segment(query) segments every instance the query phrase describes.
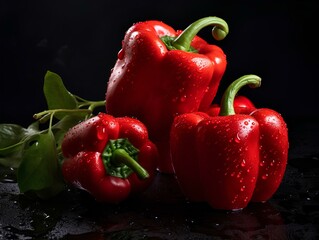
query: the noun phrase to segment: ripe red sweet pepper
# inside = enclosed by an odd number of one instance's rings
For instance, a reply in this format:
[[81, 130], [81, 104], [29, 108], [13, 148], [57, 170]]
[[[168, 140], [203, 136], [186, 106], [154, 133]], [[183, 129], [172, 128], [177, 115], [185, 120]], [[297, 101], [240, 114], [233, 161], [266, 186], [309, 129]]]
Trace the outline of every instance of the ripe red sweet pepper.
[[246, 75], [233, 82], [227, 89], [222, 99], [220, 116], [211, 116], [201, 112], [190, 113], [177, 116], [172, 125], [170, 142], [173, 164], [178, 182], [183, 192], [188, 199], [195, 201], [207, 201], [213, 208], [228, 210], [245, 208], [250, 201], [262, 202], [267, 201], [275, 193], [280, 184], [285, 172], [288, 152], [288, 132], [286, 124], [280, 114], [270, 109], [256, 109], [250, 114], [235, 114], [233, 103], [235, 96], [240, 88], [247, 84], [256, 87], [260, 85], [260, 77], [253, 75]]
[[153, 179], [156, 171], [156, 161], [158, 157], [157, 147], [148, 139], [148, 133], [146, 128], [141, 122], [136, 119], [126, 117], [116, 118], [110, 115], [103, 113], [99, 113], [98, 115], [80, 123], [72, 128], [66, 133], [61, 146], [63, 155], [65, 159], [62, 164], [62, 173], [66, 182], [76, 187], [84, 190], [90, 193], [97, 201], [101, 202], [116, 203], [126, 199], [130, 195], [143, 191], [149, 186]]
[[157, 145], [160, 156], [158, 168], [161, 172], [173, 173], [169, 148], [169, 131], [175, 116], [184, 113], [196, 111], [207, 111], [216, 94], [218, 86], [226, 67], [226, 57], [222, 49], [215, 45], [208, 44], [205, 40], [195, 35], [203, 28], [210, 25], [214, 26], [212, 32], [215, 39], [220, 40], [228, 34], [228, 27], [225, 21], [217, 17], [207, 17], [199, 20], [190, 25], [183, 31], [177, 31], [160, 21], [150, 21], [140, 22], [130, 27], [126, 33], [114, 67], [111, 72], [106, 91], [106, 112], [115, 116], [133, 116], [142, 121], [148, 128], [151, 140]]

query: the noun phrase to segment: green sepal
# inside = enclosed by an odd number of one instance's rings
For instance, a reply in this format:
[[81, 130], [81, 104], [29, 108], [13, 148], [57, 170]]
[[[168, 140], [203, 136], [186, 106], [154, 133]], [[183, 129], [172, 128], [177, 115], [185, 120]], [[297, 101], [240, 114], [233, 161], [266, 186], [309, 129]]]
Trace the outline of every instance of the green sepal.
[[[168, 50], [180, 50], [178, 49], [174, 46], [173, 47], [173, 43], [176, 38], [177, 37], [166, 36], [162, 36], [164, 37], [161, 37], [162, 42], [165, 44]], [[187, 52], [198, 53], [198, 52], [194, 47], [190, 46], [188, 50], [187, 51]]]
[[133, 173], [133, 171], [129, 166], [124, 163], [114, 160], [114, 153], [117, 149], [121, 149], [125, 151], [134, 161], [138, 161], [138, 156], [139, 150], [132, 145], [129, 141], [128, 139], [120, 138], [122, 139], [110, 140], [108, 143], [102, 154], [103, 158], [103, 161], [106, 168], [107, 173], [112, 176], [123, 178], [126, 178]]

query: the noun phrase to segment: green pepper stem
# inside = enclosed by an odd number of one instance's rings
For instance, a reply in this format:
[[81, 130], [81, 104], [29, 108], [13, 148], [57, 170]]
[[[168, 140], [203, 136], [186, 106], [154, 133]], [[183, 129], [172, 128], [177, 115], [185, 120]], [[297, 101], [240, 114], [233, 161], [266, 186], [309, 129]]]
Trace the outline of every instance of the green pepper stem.
[[243, 86], [248, 85], [253, 88], [260, 87], [261, 83], [261, 79], [259, 76], [250, 74], [252, 75], [245, 75], [236, 80], [230, 84], [224, 93], [222, 97], [219, 116], [222, 116], [235, 115], [234, 102], [235, 97], [238, 92]]
[[189, 51], [191, 44], [192, 41], [196, 35], [197, 35], [200, 30], [207, 26], [214, 26], [212, 30], [212, 34], [215, 39], [217, 40], [221, 40], [225, 38], [229, 31], [228, 25], [223, 19], [216, 17], [206, 17], [196, 21], [190, 25], [172, 42], [172, 46], [176, 49], [180, 50]]
[[33, 118], [37, 120], [42, 118], [41, 123], [43, 123], [50, 118], [50, 116], [55, 114], [58, 113], [66, 113], [70, 114], [75, 113], [84, 113], [91, 114], [92, 112], [92, 110], [88, 109], [54, 109], [50, 110], [47, 110], [37, 113], [33, 115]]
[[118, 148], [120, 149], [115, 149], [112, 156], [112, 162], [115, 163], [120, 163], [124, 164], [134, 171], [138, 176], [139, 178], [144, 179], [148, 178], [149, 176], [148, 172], [140, 165], [139, 165], [137, 161], [136, 161], [123, 149], [122, 149]]

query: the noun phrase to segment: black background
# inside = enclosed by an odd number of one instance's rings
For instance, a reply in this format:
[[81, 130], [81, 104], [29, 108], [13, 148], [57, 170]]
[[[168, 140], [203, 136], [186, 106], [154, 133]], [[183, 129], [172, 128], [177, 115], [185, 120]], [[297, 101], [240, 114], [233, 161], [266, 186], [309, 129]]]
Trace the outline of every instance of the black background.
[[1, 82], [0, 97], [0, 123], [8, 122], [26, 125], [33, 121], [32, 115], [47, 108], [42, 90], [45, 71], [50, 70], [60, 75], [69, 91], [89, 100], [103, 100], [110, 71], [114, 64], [126, 30], [135, 22], [153, 19], [162, 21], [176, 29], [183, 29], [196, 20], [208, 16], [217, 16], [224, 19], [229, 25], [230, 33], [223, 41], [217, 42], [211, 37], [209, 26], [197, 34], [212, 44], [216, 44], [222, 47], [228, 58], [228, 66], [220, 87], [217, 99], [228, 84], [242, 75], [253, 73], [263, 78], [262, 87], [252, 90], [247, 88], [240, 91], [252, 99], [258, 107], [273, 108], [282, 114], [286, 119], [318, 117], [318, 50], [317, 17], [318, 11], [315, 1], [233, 1], [157, 1], [145, 1], [59, 0], [55, 1], [43, 0], [24, 1], [8, 0], [0, 0], [0, 61], [0, 78]]

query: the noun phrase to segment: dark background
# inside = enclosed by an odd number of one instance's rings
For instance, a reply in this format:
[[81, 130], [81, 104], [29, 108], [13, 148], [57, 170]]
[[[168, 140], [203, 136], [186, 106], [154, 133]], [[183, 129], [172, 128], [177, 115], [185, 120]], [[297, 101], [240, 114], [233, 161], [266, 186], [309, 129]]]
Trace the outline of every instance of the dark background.
[[61, 1], [35, 0], [30, 1], [0, 0], [0, 78], [1, 82], [0, 97], [0, 123], [8, 122], [27, 125], [33, 121], [32, 115], [47, 108], [42, 91], [43, 79], [46, 71], [50, 70], [60, 75], [69, 91], [89, 100], [103, 100], [110, 71], [114, 64], [126, 30], [135, 22], [153, 19], [161, 20], [176, 29], [183, 29], [196, 20], [208, 16], [217, 16], [224, 19], [229, 25], [230, 33], [222, 42], [216, 42], [211, 36], [209, 27], [202, 30], [198, 35], [204, 38], [210, 43], [221, 46], [228, 57], [228, 66], [220, 87], [217, 99], [228, 84], [242, 75], [252, 73], [260, 76], [263, 80], [261, 88], [253, 90], [247, 88], [240, 91], [252, 99], [258, 107], [266, 107], [275, 109], [287, 119], [318, 117], [318, 43], [317, 23], [318, 13], [315, 1], [233, 1], [166, 1], [139, 1], [65, 0]]

